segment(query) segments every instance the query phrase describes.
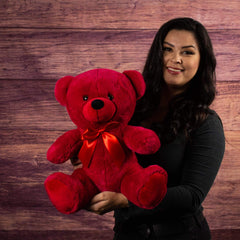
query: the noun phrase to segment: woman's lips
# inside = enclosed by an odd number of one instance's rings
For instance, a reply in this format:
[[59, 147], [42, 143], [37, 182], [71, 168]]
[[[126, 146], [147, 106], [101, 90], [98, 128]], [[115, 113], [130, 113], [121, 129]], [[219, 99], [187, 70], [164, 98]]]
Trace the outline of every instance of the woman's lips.
[[175, 75], [180, 73], [183, 72], [183, 69], [175, 68], [171, 67], [167, 67], [167, 71], [171, 74], [175, 74]]

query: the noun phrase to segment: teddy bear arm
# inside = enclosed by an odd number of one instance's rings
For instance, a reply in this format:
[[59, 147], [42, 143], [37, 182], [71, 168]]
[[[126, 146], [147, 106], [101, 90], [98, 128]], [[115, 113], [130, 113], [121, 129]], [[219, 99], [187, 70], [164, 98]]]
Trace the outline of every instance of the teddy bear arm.
[[125, 143], [128, 148], [137, 153], [142, 154], [152, 154], [156, 152], [160, 147], [160, 141], [158, 137], [154, 131], [142, 127], [132, 126], [127, 126], [124, 132], [124, 134], [123, 138]]
[[79, 130], [75, 129], [69, 131], [58, 137], [56, 141], [52, 144], [48, 150], [47, 155], [47, 159], [52, 162], [58, 164], [58, 163], [62, 163], [66, 161], [70, 158], [77, 154], [78, 151], [82, 145], [82, 142]]

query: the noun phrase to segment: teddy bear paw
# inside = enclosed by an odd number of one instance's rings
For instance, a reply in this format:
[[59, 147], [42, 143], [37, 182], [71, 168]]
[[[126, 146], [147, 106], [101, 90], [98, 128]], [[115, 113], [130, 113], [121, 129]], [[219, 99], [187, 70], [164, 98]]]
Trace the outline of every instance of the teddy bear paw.
[[140, 204], [143, 208], [150, 209], [154, 208], [155, 207], [161, 202], [165, 195], [167, 190], [167, 184], [166, 175], [159, 172], [155, 172], [157, 173], [152, 174], [141, 188], [139, 191], [138, 196], [138, 200]]
[[69, 214], [77, 211], [79, 202], [79, 193], [77, 193], [77, 187], [75, 182], [71, 177], [71, 176], [61, 173], [54, 173], [47, 178], [44, 184], [47, 192], [51, 201], [56, 208], [61, 212], [67, 214]]

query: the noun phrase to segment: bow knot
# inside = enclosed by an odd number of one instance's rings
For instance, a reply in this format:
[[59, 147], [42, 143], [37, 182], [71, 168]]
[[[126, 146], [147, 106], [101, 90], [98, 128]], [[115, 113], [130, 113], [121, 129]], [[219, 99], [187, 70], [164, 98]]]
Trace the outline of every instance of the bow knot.
[[119, 122], [109, 122], [101, 129], [87, 129], [82, 135], [83, 144], [80, 151], [78, 155], [79, 158], [83, 164], [84, 165], [88, 167], [90, 166], [92, 157], [99, 137], [102, 137], [103, 141], [103, 142], [111, 157], [115, 160], [116, 160], [117, 165], [121, 165], [122, 162], [125, 157], [125, 154], [123, 149], [117, 138], [114, 135], [109, 133], [109, 131], [119, 126]]

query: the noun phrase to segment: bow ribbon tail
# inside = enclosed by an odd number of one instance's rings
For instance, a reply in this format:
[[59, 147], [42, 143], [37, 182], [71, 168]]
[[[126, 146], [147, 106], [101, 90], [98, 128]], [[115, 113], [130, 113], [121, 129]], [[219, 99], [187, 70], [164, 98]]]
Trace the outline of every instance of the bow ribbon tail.
[[78, 157], [80, 159], [84, 166], [85, 166], [89, 167], [91, 162], [92, 157], [96, 146], [97, 140], [92, 141], [86, 140], [85, 141], [84, 139], [83, 144], [79, 152]]
[[104, 132], [102, 135], [103, 141], [112, 159], [116, 160], [116, 164], [120, 167], [122, 164], [125, 158], [125, 154], [123, 149], [118, 140], [115, 136], [107, 132]]

